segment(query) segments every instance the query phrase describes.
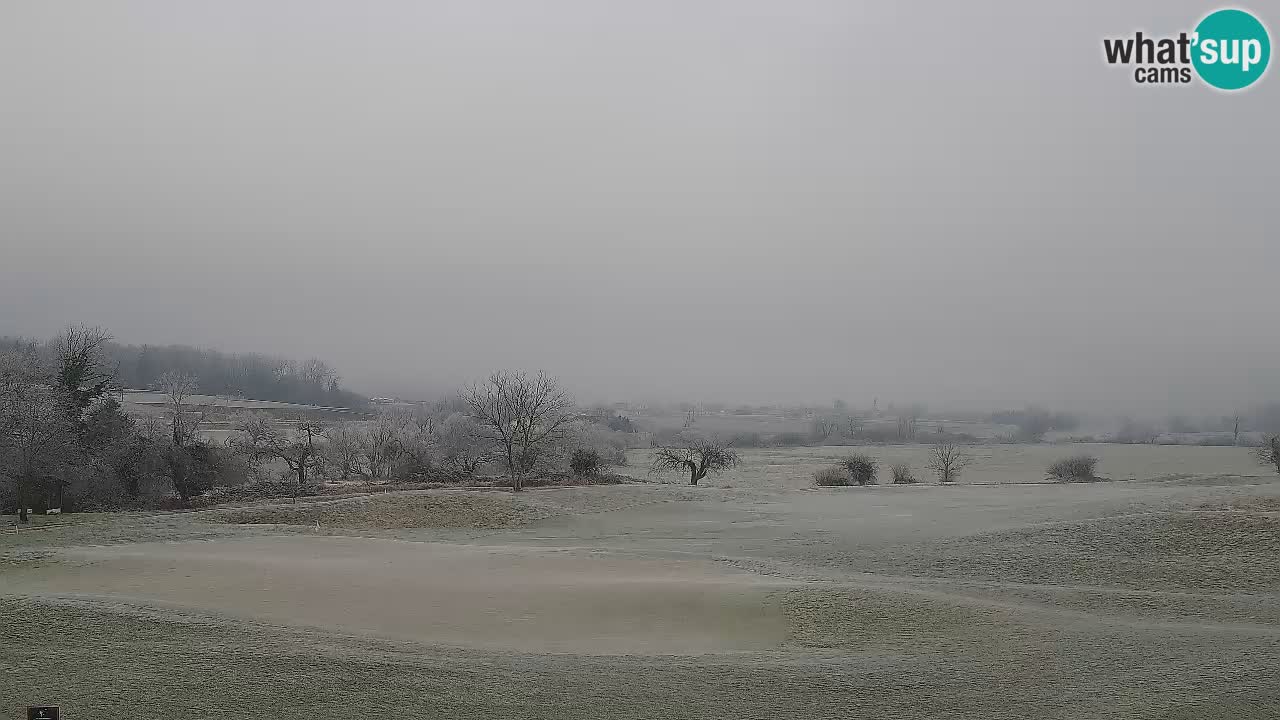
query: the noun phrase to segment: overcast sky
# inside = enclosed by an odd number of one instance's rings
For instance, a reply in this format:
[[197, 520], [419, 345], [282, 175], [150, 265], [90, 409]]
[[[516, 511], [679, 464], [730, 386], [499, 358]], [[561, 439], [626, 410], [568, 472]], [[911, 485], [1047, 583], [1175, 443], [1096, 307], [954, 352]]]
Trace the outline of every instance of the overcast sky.
[[122, 341], [191, 344], [328, 359], [357, 391], [423, 395], [504, 367], [546, 368], [584, 399], [696, 399], [730, 401], [924, 401], [935, 407], [1051, 406], [1102, 411], [1216, 413], [1280, 396], [1280, 338], [1277, 301], [1280, 80], [1274, 69], [1248, 92], [1224, 95], [1202, 86], [1141, 87], [1102, 60], [1102, 37], [1187, 31], [1214, 3], [855, 2], [640, 0], [343, 2], [5, 1], [0, 12], [0, 331], [47, 336], [71, 321], [105, 325]]

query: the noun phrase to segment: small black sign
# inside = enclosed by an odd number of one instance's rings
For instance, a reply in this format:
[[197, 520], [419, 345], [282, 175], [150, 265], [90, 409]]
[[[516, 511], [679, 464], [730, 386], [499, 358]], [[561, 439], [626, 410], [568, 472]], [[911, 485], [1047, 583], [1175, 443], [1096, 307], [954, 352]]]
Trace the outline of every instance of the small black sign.
[[27, 707], [27, 716], [28, 720], [58, 720], [59, 716], [59, 709], [55, 706], [40, 706], [36, 707]]

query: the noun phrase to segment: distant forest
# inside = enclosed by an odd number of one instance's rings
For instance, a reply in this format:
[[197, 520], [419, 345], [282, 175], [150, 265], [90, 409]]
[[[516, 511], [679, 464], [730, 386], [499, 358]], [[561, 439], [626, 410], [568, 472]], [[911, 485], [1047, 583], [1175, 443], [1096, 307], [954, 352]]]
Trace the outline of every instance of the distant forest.
[[[360, 407], [367, 404], [367, 398], [342, 388], [339, 374], [322, 360], [312, 359], [302, 362], [259, 353], [229, 353], [184, 345], [140, 345], [109, 343], [106, 351], [118, 370], [117, 385], [130, 389], [155, 388], [158, 379], [167, 372], [175, 371], [195, 376], [200, 393], [293, 403], [349, 407]], [[43, 348], [45, 344], [18, 337], [0, 335], [0, 352], [33, 345]]]

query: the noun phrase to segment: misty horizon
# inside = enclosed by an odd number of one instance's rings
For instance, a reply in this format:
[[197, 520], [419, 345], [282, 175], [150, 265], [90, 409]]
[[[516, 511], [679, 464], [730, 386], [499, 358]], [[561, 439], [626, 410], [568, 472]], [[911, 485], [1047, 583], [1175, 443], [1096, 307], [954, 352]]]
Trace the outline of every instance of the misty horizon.
[[[336, 3], [195, 6], [15, 4], [0, 13], [0, 79], [12, 108], [0, 118], [1, 199], [0, 332], [47, 338], [69, 324], [102, 325], [122, 343], [181, 344], [329, 361], [351, 389], [368, 395], [435, 396], [503, 368], [549, 371], [583, 402], [611, 400], [747, 403], [924, 403], [943, 410], [1039, 406], [1099, 414], [1218, 416], [1280, 398], [1280, 337], [1267, 331], [1273, 315], [1276, 211], [1266, 196], [1277, 174], [1276, 81], [1235, 94], [1139, 87], [1100, 60], [1102, 38], [1136, 30], [1174, 34], [1203, 13], [1200, 3], [1162, 3], [1156, 8], [1039, 6], [1010, 2], [924, 8], [827, 2], [611, 4], [570, 1], [545, 4], [389, 3], [372, 8]], [[1000, 50], [975, 53], [975, 37]]]

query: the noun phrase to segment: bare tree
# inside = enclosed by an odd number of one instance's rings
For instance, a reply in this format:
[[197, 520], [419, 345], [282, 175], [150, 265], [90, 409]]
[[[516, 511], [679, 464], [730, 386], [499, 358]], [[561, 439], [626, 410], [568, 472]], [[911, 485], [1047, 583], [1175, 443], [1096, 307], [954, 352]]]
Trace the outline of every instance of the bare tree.
[[282, 358], [270, 358], [268, 361], [272, 363], [272, 374], [277, 382], [285, 381], [292, 377], [299, 375], [298, 369], [296, 363], [290, 359]]
[[155, 444], [170, 442], [170, 428], [167, 419], [161, 416], [149, 414], [141, 416], [137, 423], [137, 428], [140, 435]]
[[271, 419], [262, 414], [247, 412], [236, 415], [231, 424], [232, 434], [227, 443], [229, 448], [243, 457], [248, 467], [248, 476], [255, 481], [265, 480], [263, 468], [270, 456], [257, 450], [266, 446], [273, 431]]
[[482, 434], [498, 448], [506, 462], [514, 492], [523, 490], [523, 475], [532, 468], [538, 453], [546, 446], [561, 438], [570, 420], [571, 399], [553, 378], [540, 371], [535, 377], [522, 372], [501, 371], [493, 373], [485, 384], [468, 386], [461, 394]]
[[195, 438], [200, 423], [204, 417], [190, 417], [188, 401], [198, 388], [198, 381], [195, 376], [176, 371], [168, 371], [157, 380], [157, 389], [164, 393], [170, 416], [171, 443], [180, 448]]
[[198, 430], [203, 418], [203, 413], [193, 413], [190, 409], [189, 400], [199, 387], [196, 376], [170, 370], [157, 379], [156, 386], [164, 394], [169, 414], [168, 422], [169, 446], [164, 453], [164, 461], [167, 468], [167, 474], [180, 498], [185, 503], [193, 496], [200, 493], [208, 476], [213, 470], [217, 462], [216, 453], [213, 448], [200, 440]]
[[930, 457], [926, 466], [935, 472], [940, 482], [945, 483], [955, 482], [961, 471], [973, 462], [972, 456], [960, 446], [951, 442], [941, 442], [934, 445], [930, 451]]
[[393, 413], [397, 416], [395, 437], [396, 447], [396, 471], [398, 476], [414, 477], [429, 474], [434, 460], [437, 428], [439, 423], [439, 418], [431, 409], [421, 406], [417, 406], [410, 410]]
[[484, 439], [480, 428], [474, 419], [464, 413], [453, 413], [441, 424], [436, 438], [438, 450], [444, 462], [469, 475], [475, 472], [478, 466], [487, 460], [490, 444]]
[[320, 423], [306, 419], [300, 419], [290, 428], [282, 427], [265, 416], [255, 415], [241, 421], [235, 428], [238, 436], [233, 442], [233, 447], [246, 456], [257, 458], [273, 458], [284, 462], [294, 483], [294, 499], [305, 491], [319, 460], [319, 446], [316, 442], [323, 437], [325, 430]]
[[378, 478], [389, 478], [393, 473], [396, 461], [401, 451], [402, 426], [405, 421], [404, 416], [393, 413], [381, 413], [365, 427], [358, 437], [358, 445], [362, 455], [360, 465], [355, 469], [368, 481]]
[[814, 417], [811, 423], [811, 433], [814, 438], [819, 441], [823, 441], [828, 440], [832, 433], [837, 431], [838, 427], [839, 418], [820, 414]]
[[325, 433], [326, 441], [320, 449], [321, 470], [329, 477], [336, 477], [345, 481], [356, 475], [362, 475], [364, 457], [361, 446], [361, 434], [351, 422], [340, 422], [329, 427]]
[[302, 363], [298, 368], [299, 376], [304, 383], [322, 386], [327, 390], [335, 386], [338, 382], [337, 372], [321, 360], [313, 358]]
[[308, 477], [318, 460], [317, 440], [323, 438], [325, 429], [319, 422], [308, 420], [301, 420], [293, 426], [291, 433], [286, 436], [282, 434], [275, 436], [276, 441], [272, 446], [278, 457], [286, 463], [296, 480], [294, 498], [300, 495], [307, 487]]
[[665, 447], [658, 450], [651, 463], [651, 472], [655, 473], [664, 471], [687, 470], [690, 474], [690, 485], [695, 485], [710, 472], [718, 472], [735, 466], [739, 459], [737, 453], [722, 443], [704, 438], [691, 440], [685, 447]]
[[420, 407], [410, 411], [390, 410], [378, 414], [373, 420], [358, 427], [343, 423], [328, 429], [325, 434], [327, 441], [321, 451], [322, 460], [328, 471], [336, 472], [344, 480], [356, 474], [369, 481], [379, 478], [422, 475], [430, 470], [437, 450], [440, 427], [437, 409]]
[[81, 428], [84, 413], [112, 387], [118, 374], [118, 366], [110, 361], [106, 354], [107, 346], [112, 338], [106, 331], [98, 327], [72, 326], [63, 331], [53, 342], [56, 387], [63, 394], [69, 418]]
[[864, 421], [859, 417], [850, 415], [846, 420], [847, 433], [849, 438], [855, 438], [862, 432], [864, 425]]
[[897, 419], [897, 436], [900, 441], [910, 440], [914, 434], [914, 429], [915, 419], [907, 415], [900, 415]]

